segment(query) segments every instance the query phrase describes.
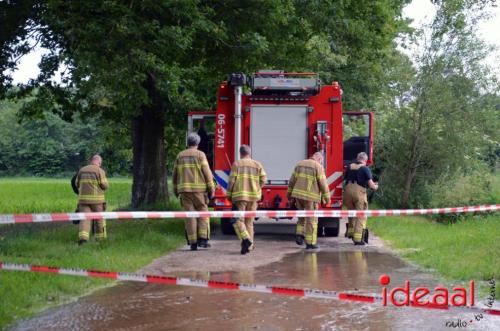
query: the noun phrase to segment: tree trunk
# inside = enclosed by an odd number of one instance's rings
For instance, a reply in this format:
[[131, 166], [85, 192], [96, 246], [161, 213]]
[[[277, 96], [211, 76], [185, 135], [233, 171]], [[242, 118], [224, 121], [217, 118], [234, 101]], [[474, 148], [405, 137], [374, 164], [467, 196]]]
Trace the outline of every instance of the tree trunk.
[[401, 208], [406, 210], [409, 206], [409, 202], [410, 194], [412, 187], [413, 181], [415, 177], [416, 173], [416, 169], [409, 169], [405, 177], [404, 188], [401, 203]]
[[133, 155], [133, 167], [132, 208], [138, 208], [144, 205], [148, 205], [158, 203], [164, 203], [168, 201], [167, 176], [164, 136], [165, 118], [165, 112], [161, 98], [155, 86], [155, 77], [150, 73], [144, 85], [148, 92], [151, 102], [150, 104], [141, 106], [141, 114], [133, 119], [132, 123]]
[[409, 200], [413, 182], [417, 174], [417, 170], [420, 164], [419, 150], [419, 146], [421, 142], [419, 138], [422, 134], [422, 124], [424, 112], [423, 108], [417, 105], [417, 110], [416, 115], [414, 119], [417, 125], [413, 133], [410, 148], [410, 154], [408, 160], [408, 164], [406, 172], [404, 178], [404, 186], [401, 203], [401, 208], [406, 210], [409, 206]]

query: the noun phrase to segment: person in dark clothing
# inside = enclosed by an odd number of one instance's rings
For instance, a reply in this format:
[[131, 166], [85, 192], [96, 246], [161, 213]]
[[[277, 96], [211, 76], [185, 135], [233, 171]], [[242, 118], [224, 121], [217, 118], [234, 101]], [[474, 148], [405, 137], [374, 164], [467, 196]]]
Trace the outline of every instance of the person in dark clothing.
[[205, 122], [203, 118], [200, 122], [200, 126], [197, 132], [197, 133], [200, 138], [200, 142], [198, 146], [198, 149], [205, 153], [206, 155], [209, 154], [209, 137], [206, 131], [205, 126]]
[[[344, 199], [345, 204], [349, 210], [368, 210], [367, 189], [370, 188], [377, 191], [379, 185], [373, 181], [373, 177], [371, 171], [366, 165], [368, 158], [367, 154], [362, 152], [357, 155], [357, 162], [350, 164], [347, 170], [346, 177], [346, 185]], [[346, 236], [353, 239], [354, 245], [363, 245], [368, 242], [368, 231], [366, 228], [366, 217], [357, 217], [349, 219], [347, 226]]]

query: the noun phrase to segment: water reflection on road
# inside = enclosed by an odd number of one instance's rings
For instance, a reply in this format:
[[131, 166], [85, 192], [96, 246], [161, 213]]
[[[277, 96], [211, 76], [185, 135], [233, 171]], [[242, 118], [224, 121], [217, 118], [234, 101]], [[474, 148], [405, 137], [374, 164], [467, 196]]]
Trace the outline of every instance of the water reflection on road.
[[[212, 289], [148, 284], [126, 283], [97, 292], [74, 303], [47, 312], [43, 315], [19, 324], [14, 330], [203, 330], [207, 331], [232, 330], [410, 330], [418, 329], [433, 330], [451, 330], [445, 326], [446, 321], [461, 319], [469, 320], [473, 318], [473, 314], [410, 308], [401, 309], [385, 308], [370, 304], [344, 302]], [[358, 290], [362, 292], [380, 293], [381, 289], [377, 278], [383, 273], [391, 274], [391, 285], [402, 285], [406, 279], [411, 279], [412, 286], [427, 286], [432, 288], [438, 284], [428, 275], [390, 254], [373, 251], [349, 250], [325, 250], [316, 253], [301, 252], [288, 255], [283, 260], [261, 267], [234, 272], [201, 272], [175, 273], [179, 276], [224, 281], [310, 288], [341, 291]], [[487, 330], [498, 329], [500, 319], [486, 316], [483, 320], [468, 327], [468, 330], [480, 329]]]

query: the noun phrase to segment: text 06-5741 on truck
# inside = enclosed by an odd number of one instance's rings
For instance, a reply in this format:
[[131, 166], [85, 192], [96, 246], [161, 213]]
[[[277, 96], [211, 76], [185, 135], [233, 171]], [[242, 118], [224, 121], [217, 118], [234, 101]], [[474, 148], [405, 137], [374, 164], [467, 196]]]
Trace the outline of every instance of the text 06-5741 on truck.
[[[366, 152], [369, 157], [368, 164], [372, 164], [373, 154], [373, 112], [342, 112], [342, 90], [337, 82], [322, 86], [317, 73], [288, 73], [278, 70], [258, 71], [250, 76], [240, 73], [232, 73], [227, 80], [220, 84], [217, 95], [217, 106], [215, 111], [193, 111], [188, 114], [188, 132], [199, 132], [202, 141], [199, 147], [206, 154], [218, 185], [212, 206], [217, 210], [231, 210], [231, 204], [226, 198], [225, 192], [232, 163], [239, 158], [238, 148], [244, 143], [252, 148], [252, 158], [261, 162], [266, 171], [268, 179], [263, 189], [259, 209], [286, 210], [292, 208], [286, 196], [288, 181], [296, 163], [311, 156], [315, 152], [321, 152], [324, 157], [324, 168], [330, 191], [330, 204], [321, 208], [326, 209], [342, 209], [342, 187], [344, 167], [360, 152]], [[339, 228], [339, 220], [335, 218], [320, 218], [318, 235], [338, 236]], [[222, 232], [226, 234], [234, 233], [229, 219], [222, 218], [221, 222]]]

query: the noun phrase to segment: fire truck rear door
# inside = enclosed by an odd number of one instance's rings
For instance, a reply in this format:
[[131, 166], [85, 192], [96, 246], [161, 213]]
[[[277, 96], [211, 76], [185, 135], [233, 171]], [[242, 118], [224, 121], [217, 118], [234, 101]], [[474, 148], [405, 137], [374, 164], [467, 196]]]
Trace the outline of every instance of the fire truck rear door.
[[373, 148], [374, 126], [374, 116], [373, 112], [343, 112], [343, 152], [344, 166], [356, 159], [358, 153], [363, 152], [367, 153], [368, 156], [368, 160], [367, 164], [372, 164], [373, 160]]
[[213, 169], [214, 161], [214, 150], [215, 128], [215, 112], [199, 111], [193, 111], [188, 113], [188, 127], [187, 134], [194, 132], [199, 134], [201, 139], [199, 149], [205, 153], [209, 164], [211, 169]]

